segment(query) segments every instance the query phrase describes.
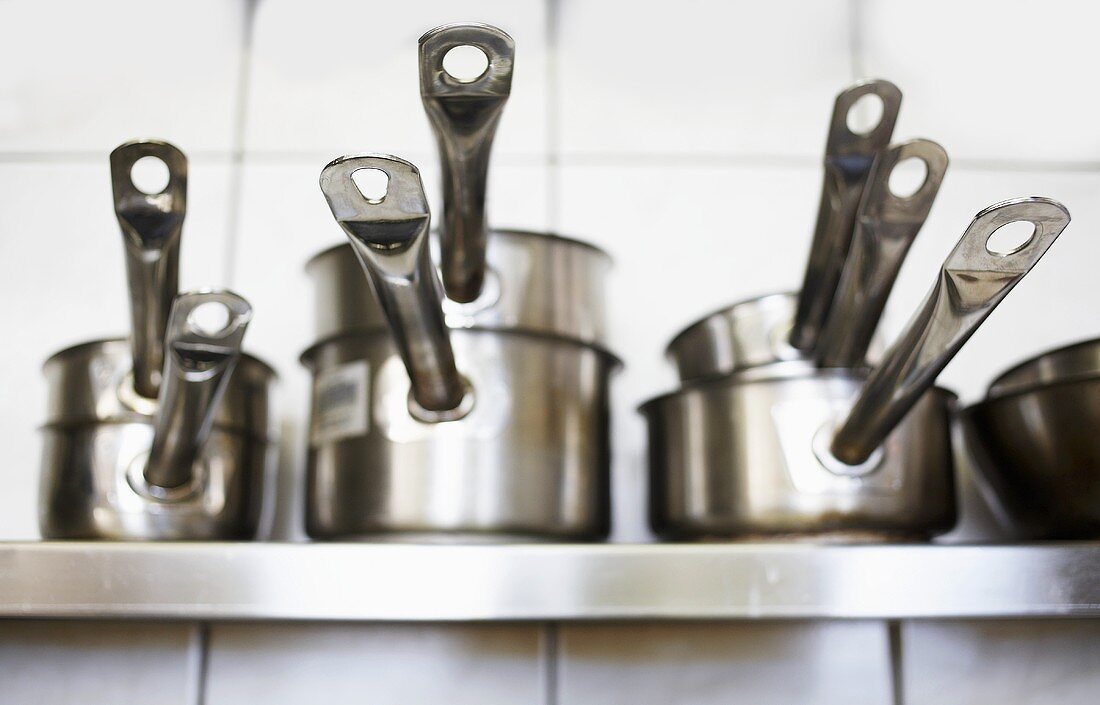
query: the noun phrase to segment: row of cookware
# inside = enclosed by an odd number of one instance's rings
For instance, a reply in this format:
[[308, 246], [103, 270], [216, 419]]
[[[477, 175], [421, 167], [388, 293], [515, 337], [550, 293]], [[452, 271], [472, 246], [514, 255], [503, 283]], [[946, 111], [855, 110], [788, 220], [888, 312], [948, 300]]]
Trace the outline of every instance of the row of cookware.
[[[321, 171], [320, 188], [348, 242], [316, 255], [306, 266], [315, 286], [315, 340], [301, 359], [314, 375], [307, 469], [307, 531], [313, 538], [594, 540], [608, 534], [610, 513], [609, 379], [620, 363], [607, 349], [602, 289], [610, 258], [592, 245], [551, 234], [490, 229], [485, 220], [491, 142], [510, 90], [515, 46], [508, 34], [487, 25], [461, 24], [433, 29], [420, 39], [420, 93], [437, 138], [443, 169], [443, 216], [435, 233], [418, 168], [395, 156], [372, 154], [337, 158]], [[667, 347], [683, 386], [640, 407], [649, 427], [650, 518], [656, 533], [671, 539], [798, 537], [889, 540], [927, 538], [952, 528], [957, 516], [951, 435], [956, 397], [933, 384], [939, 372], [1068, 225], [1067, 209], [1049, 198], [1023, 197], [987, 207], [968, 226], [904, 331], [886, 351], [875, 332], [895, 277], [935, 198], [948, 162], [943, 148], [925, 139], [890, 144], [902, 94], [888, 81], [867, 81], [838, 96], [829, 130], [822, 200], [803, 288], [736, 303], [687, 327]], [[46, 538], [239, 539], [254, 537], [266, 504], [276, 451], [270, 393], [276, 374], [240, 347], [253, 310], [244, 299], [229, 291], [178, 292], [178, 256], [186, 204], [187, 158], [168, 143], [145, 140], [123, 144], [110, 155], [115, 208], [123, 235], [133, 319], [129, 338], [89, 342], [55, 354], [45, 365], [50, 390], [40, 499], [42, 532]], [[1100, 535], [1100, 344], [1087, 343], [1036, 358], [996, 379], [986, 400], [960, 414], [986, 482], [1013, 524], [1033, 536]], [[157, 194], [140, 191], [131, 178], [135, 162], [151, 155], [168, 165], [169, 183]], [[443, 65], [448, 52], [471, 45], [484, 53], [488, 66], [475, 78], [455, 78]], [[882, 102], [877, 126], [860, 133], [847, 124], [853, 105], [869, 93]], [[890, 184], [897, 164], [920, 161], [926, 174], [917, 190], [900, 196]], [[1018, 220], [1034, 225], [1029, 239], [999, 247], [993, 235]]]

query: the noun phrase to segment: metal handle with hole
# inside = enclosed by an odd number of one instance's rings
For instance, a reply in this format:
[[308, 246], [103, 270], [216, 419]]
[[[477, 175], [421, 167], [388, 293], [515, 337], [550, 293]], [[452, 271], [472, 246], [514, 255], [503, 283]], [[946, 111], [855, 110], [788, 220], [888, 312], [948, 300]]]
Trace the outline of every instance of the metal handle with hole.
[[[320, 185], [335, 218], [348, 237], [385, 314], [396, 345], [409, 374], [413, 399], [428, 412], [446, 412], [460, 408], [467, 395], [468, 385], [458, 371], [442, 310], [442, 296], [428, 246], [430, 215], [418, 169], [409, 162], [388, 155], [365, 155], [338, 158], [324, 168], [320, 177]], [[351, 176], [360, 169], [377, 169], [388, 175], [388, 186], [384, 198], [368, 200], [357, 188]]]
[[[444, 214], [440, 228], [443, 284], [449, 298], [463, 303], [475, 300], [481, 292], [485, 276], [485, 256], [487, 236], [486, 199], [489, 161], [493, 139], [505, 104], [510, 93], [514, 58], [514, 41], [501, 29], [481, 24], [455, 24], [432, 29], [419, 39], [421, 97], [436, 136], [442, 164]], [[461, 46], [473, 46], [482, 51], [488, 59], [488, 66], [481, 75], [469, 82], [450, 76], [443, 66], [443, 59], [450, 50]]]
[[[137, 140], [120, 145], [109, 155], [115, 213], [122, 231], [125, 249], [131, 314], [131, 336], [135, 390], [146, 398], [157, 398], [164, 359], [163, 342], [170, 309], [178, 290], [178, 269], [180, 236], [186, 211], [187, 159], [179, 149], [169, 143], [153, 140]], [[145, 157], [155, 157], [167, 165], [169, 177], [166, 187], [157, 194], [147, 194], [137, 188], [131, 174], [133, 164]]]
[[[817, 221], [791, 334], [791, 344], [805, 353], [813, 354], [839, 280], [852, 236], [858, 206], [876, 154], [889, 145], [901, 102], [901, 92], [894, 84], [883, 80], [872, 80], [859, 83], [842, 92], [836, 99], [830, 125], [826, 149], [824, 183]], [[875, 95], [881, 98], [883, 109], [881, 118], [875, 127], [862, 135], [854, 132], [847, 126], [848, 113], [861, 97]]]
[[[168, 322], [165, 338], [166, 355], [155, 423], [155, 434], [144, 476], [152, 487], [167, 490], [189, 487], [194, 477], [194, 466], [212, 426], [216, 411], [240, 356], [243, 337], [252, 315], [252, 308], [245, 299], [229, 291], [184, 293], [175, 299]], [[215, 326], [206, 326], [199, 317], [203, 308], [219, 307], [226, 317]]]
[[[817, 363], [823, 367], [856, 367], [862, 364], [903, 261], [927, 217], [937, 194], [948, 164], [947, 154], [941, 146], [929, 140], [915, 139], [890, 147], [875, 159], [861, 203], [851, 244], [835, 295], [816, 347]], [[909, 159], [919, 159], [925, 165], [926, 175], [920, 187], [909, 196], [899, 197], [890, 189], [890, 177], [896, 165]]]
[[[1038, 261], [1068, 224], [1071, 218], [1065, 207], [1056, 201], [1039, 197], [1027, 197], [995, 204], [978, 213], [942, 266], [938, 279], [903, 333], [865, 384], [846, 419], [837, 431], [830, 446], [831, 454], [846, 464], [857, 465], [868, 459], [918, 400], [934, 383], [936, 377], [991, 312]], [[1008, 254], [997, 254], [988, 249], [988, 240], [1001, 226], [1018, 221], [1030, 222], [1036, 227], [1029, 241]]]

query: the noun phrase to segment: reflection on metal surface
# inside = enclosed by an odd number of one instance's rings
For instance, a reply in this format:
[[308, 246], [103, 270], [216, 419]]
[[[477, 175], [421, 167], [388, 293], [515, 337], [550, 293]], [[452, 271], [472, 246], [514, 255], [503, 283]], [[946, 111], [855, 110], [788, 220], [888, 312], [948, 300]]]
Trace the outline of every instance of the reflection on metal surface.
[[1017, 546], [866, 546], [832, 547], [801, 544], [423, 546], [368, 544], [119, 544], [62, 542], [0, 544], [0, 617], [151, 617], [189, 619], [335, 620], [404, 621], [813, 618], [910, 618], [1064, 616], [1100, 616], [1100, 543]]

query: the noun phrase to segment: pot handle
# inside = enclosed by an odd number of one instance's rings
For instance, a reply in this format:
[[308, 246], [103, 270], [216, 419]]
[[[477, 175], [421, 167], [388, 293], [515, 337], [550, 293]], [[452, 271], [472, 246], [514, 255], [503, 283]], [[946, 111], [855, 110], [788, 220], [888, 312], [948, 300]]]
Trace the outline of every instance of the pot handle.
[[[505, 104], [510, 94], [514, 56], [514, 43], [511, 37], [500, 29], [482, 24], [453, 24], [436, 28], [424, 34], [419, 41], [420, 87], [422, 100], [436, 136], [442, 165], [444, 215], [441, 226], [441, 265], [444, 288], [450, 298], [459, 302], [471, 302], [480, 295], [485, 276], [485, 257], [487, 236], [486, 199], [489, 162], [493, 139]], [[468, 81], [453, 77], [444, 67], [444, 58], [453, 48], [471, 45], [484, 53], [489, 63], [481, 75]]]
[[[937, 194], [948, 164], [947, 154], [941, 146], [929, 140], [916, 139], [890, 147], [875, 159], [861, 203], [852, 240], [835, 296], [819, 338], [816, 351], [818, 365], [822, 367], [858, 367], [864, 364], [865, 356], [904, 259], [927, 217]], [[910, 159], [921, 160], [926, 170], [924, 181], [916, 191], [905, 197], [899, 197], [890, 189], [890, 177], [897, 164]]]
[[[109, 156], [115, 212], [122, 231], [125, 249], [131, 313], [131, 340], [135, 391], [147, 398], [157, 398], [164, 361], [164, 339], [169, 313], [178, 290], [178, 267], [180, 236], [186, 211], [187, 159], [179, 149], [169, 143], [153, 140], [136, 140], [119, 145]], [[138, 189], [131, 176], [131, 168], [142, 157], [156, 157], [168, 167], [168, 184], [159, 193], [147, 194]]]
[[[820, 332], [832, 302], [852, 237], [857, 211], [875, 156], [889, 144], [901, 103], [901, 91], [893, 84], [884, 80], [871, 80], [858, 83], [842, 92], [836, 99], [830, 124], [824, 164], [825, 172], [823, 188], [815, 230], [790, 339], [792, 345], [807, 354], [814, 353]], [[860, 134], [849, 129], [847, 121], [849, 112], [860, 98], [870, 94], [879, 96], [883, 108], [880, 120], [870, 131]]]
[[[1033, 267], [1070, 222], [1069, 213], [1062, 204], [1046, 198], [1028, 197], [995, 204], [978, 213], [944, 263], [935, 284], [903, 333], [865, 384], [843, 424], [837, 430], [830, 445], [832, 456], [849, 465], [859, 465], [867, 460], [925, 392], [932, 386], [938, 374], [1007, 294]], [[1002, 226], [1019, 221], [1031, 222], [1035, 227], [1029, 241], [1003, 252], [994, 251], [989, 244], [992, 235]]]
[[252, 315], [252, 308], [245, 299], [229, 291], [207, 291], [181, 294], [172, 305], [165, 340], [166, 355], [155, 422], [155, 434], [144, 476], [151, 486], [165, 490], [189, 487], [194, 477], [193, 467], [209, 434], [218, 406], [241, 354], [242, 339]]
[[[436, 418], [431, 415], [462, 410], [469, 391], [468, 384], [458, 371], [442, 310], [442, 296], [428, 245], [430, 214], [419, 173], [414, 165], [399, 158], [385, 155], [363, 155], [338, 158], [324, 168], [320, 177], [320, 186], [335, 218], [346, 234], [386, 315], [392, 335], [410, 377], [412, 397], [430, 420], [449, 420], [447, 416]], [[371, 168], [385, 174], [388, 184], [379, 198], [369, 198], [362, 193], [353, 179], [354, 172]]]

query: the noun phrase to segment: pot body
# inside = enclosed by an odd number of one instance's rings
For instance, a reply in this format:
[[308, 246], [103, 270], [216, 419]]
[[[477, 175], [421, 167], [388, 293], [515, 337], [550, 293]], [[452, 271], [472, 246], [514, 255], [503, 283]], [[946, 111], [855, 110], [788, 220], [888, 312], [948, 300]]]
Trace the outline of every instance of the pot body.
[[242, 355], [214, 418], [214, 426], [195, 465], [195, 479], [189, 486], [158, 497], [142, 479], [143, 464], [152, 445], [156, 401], [134, 393], [129, 343], [125, 340], [103, 340], [68, 348], [50, 358], [44, 367], [49, 387], [48, 418], [43, 430], [44, 445], [39, 498], [40, 527], [44, 538], [163, 540], [249, 539], [257, 533], [265, 506], [266, 481], [276, 462], [269, 394], [275, 378], [273, 370], [255, 358]]
[[515, 539], [587, 540], [603, 538], [609, 530], [609, 443], [608, 381], [619, 361], [596, 347], [543, 336], [474, 329], [450, 332], [457, 364], [473, 388], [473, 404], [466, 416], [453, 421], [425, 422], [410, 412], [408, 375], [387, 333], [345, 336], [318, 344], [302, 357], [314, 373], [307, 493], [307, 531], [314, 538], [374, 538], [493, 541]]
[[1008, 528], [1023, 538], [1100, 538], [1100, 375], [1085, 379], [1077, 378], [1027, 387], [983, 401], [964, 410], [960, 417], [967, 445], [986, 489], [991, 490], [989, 499]]
[[[487, 243], [487, 274], [482, 296], [467, 304], [444, 299], [444, 311], [448, 327], [519, 331], [557, 336], [599, 346], [606, 345], [606, 317], [604, 307], [604, 280], [611, 265], [610, 257], [601, 250], [585, 243], [558, 236], [520, 231], [495, 230], [490, 232]], [[384, 332], [388, 330], [387, 322], [359, 263], [349, 245], [344, 244], [324, 251], [312, 258], [306, 267], [315, 287], [315, 340], [320, 341], [351, 333]], [[435, 262], [440, 261], [436, 247], [433, 251]]]
[[872, 459], [858, 469], [845, 466], [827, 454], [831, 433], [858, 393], [864, 378], [847, 370], [808, 372], [797, 370], [790, 373], [741, 379], [736, 376], [686, 388], [649, 402], [642, 407], [649, 428], [650, 518], [654, 531], [669, 539], [755, 538], [797, 536], [846, 540], [888, 540], [923, 539], [949, 530], [957, 519], [949, 424], [955, 396], [941, 389], [932, 389], [916, 405]]

